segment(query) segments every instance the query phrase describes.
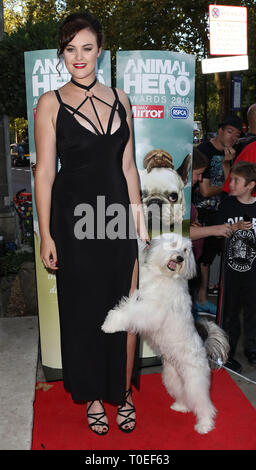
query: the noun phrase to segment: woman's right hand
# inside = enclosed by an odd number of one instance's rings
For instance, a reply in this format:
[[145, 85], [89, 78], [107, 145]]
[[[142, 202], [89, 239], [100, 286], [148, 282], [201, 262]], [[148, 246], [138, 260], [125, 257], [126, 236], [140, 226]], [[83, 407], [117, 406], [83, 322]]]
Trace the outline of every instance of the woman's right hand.
[[45, 267], [53, 270], [57, 270], [59, 266], [56, 266], [57, 262], [57, 255], [55, 243], [53, 239], [49, 236], [50, 237], [45, 237], [41, 238], [40, 253], [40, 257]]

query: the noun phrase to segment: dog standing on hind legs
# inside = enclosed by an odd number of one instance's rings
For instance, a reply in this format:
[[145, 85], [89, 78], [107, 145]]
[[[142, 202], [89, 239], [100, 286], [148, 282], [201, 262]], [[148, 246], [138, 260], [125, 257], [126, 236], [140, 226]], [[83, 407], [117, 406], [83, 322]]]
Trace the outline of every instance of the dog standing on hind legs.
[[[227, 338], [223, 330], [211, 321], [200, 321], [197, 328], [191, 310], [192, 304], [188, 288], [188, 280], [194, 277], [196, 273], [196, 268], [190, 240], [174, 233], [169, 233], [152, 240], [150, 248], [141, 252], [140, 269], [140, 288], [127, 297], [122, 298], [119, 304], [109, 312], [102, 326], [102, 330], [107, 333], [113, 333], [119, 331], [128, 331], [141, 334], [162, 359], [163, 368], [162, 377], [163, 382], [168, 392], [175, 400], [171, 406], [173, 410], [183, 412], [193, 412], [196, 417], [195, 430], [201, 434], [207, 433], [213, 429], [216, 410], [210, 399], [211, 363], [224, 364], [227, 359], [229, 348]], [[201, 339], [202, 330], [205, 340]]]

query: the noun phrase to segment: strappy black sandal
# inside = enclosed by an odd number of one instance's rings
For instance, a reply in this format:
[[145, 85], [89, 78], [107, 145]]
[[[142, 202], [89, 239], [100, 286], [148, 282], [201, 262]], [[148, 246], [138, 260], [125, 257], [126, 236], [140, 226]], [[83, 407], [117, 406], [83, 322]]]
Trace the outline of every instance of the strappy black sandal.
[[[131, 417], [130, 415], [135, 412], [135, 408], [134, 405], [127, 400], [128, 397], [131, 392], [131, 387], [126, 391], [125, 398], [125, 404], [127, 404], [131, 407], [123, 410], [124, 404], [123, 406], [119, 406], [117, 410], [117, 414], [122, 417], [125, 418], [118, 426], [120, 430], [126, 433], [130, 433], [131, 432], [135, 429], [136, 423], [136, 419]], [[126, 429], [125, 427], [129, 422], [133, 422], [135, 423], [133, 427], [131, 428]]]
[[[106, 416], [105, 411], [103, 404], [104, 403], [100, 400], [93, 400], [90, 404], [87, 409], [87, 419], [94, 419], [94, 422], [90, 423], [88, 421], [88, 424], [91, 430], [98, 435], [106, 435], [109, 430], [109, 426], [108, 424], [101, 420]], [[95, 401], [99, 401], [102, 407], [103, 407], [103, 411], [102, 412], [94, 413], [89, 413], [89, 411], [92, 405]], [[95, 426], [97, 426], [98, 425], [103, 427], [107, 427], [107, 430], [105, 431], [100, 432], [92, 428]]]

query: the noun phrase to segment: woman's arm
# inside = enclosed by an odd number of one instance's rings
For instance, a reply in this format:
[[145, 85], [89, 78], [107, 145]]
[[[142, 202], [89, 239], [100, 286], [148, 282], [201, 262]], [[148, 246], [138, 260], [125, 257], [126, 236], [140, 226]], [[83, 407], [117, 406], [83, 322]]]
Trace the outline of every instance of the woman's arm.
[[140, 192], [140, 185], [138, 172], [135, 164], [133, 150], [133, 136], [130, 104], [127, 96], [122, 90], [118, 89], [118, 94], [120, 99], [126, 110], [127, 116], [127, 122], [130, 130], [130, 134], [129, 139], [126, 145], [123, 157], [123, 170], [127, 183], [129, 196], [132, 207], [136, 227], [139, 237], [143, 240], [149, 240], [149, 237], [145, 222]]
[[40, 256], [45, 266], [52, 269], [58, 269], [54, 266], [57, 260], [55, 245], [50, 233], [51, 192], [56, 170], [56, 136], [54, 124], [54, 115], [56, 115], [56, 99], [52, 92], [48, 92], [41, 96], [38, 103], [35, 118], [35, 126], [34, 130], [36, 149], [35, 193], [35, 199], [38, 218], [40, 235], [41, 239]]

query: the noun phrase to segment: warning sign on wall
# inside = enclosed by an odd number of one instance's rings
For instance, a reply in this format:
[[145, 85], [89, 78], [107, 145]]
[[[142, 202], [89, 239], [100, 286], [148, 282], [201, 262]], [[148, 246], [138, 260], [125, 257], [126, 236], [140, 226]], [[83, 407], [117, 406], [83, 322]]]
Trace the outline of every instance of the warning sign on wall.
[[210, 55], [247, 55], [247, 8], [245, 7], [218, 5], [209, 5], [209, 19], [210, 41]]

